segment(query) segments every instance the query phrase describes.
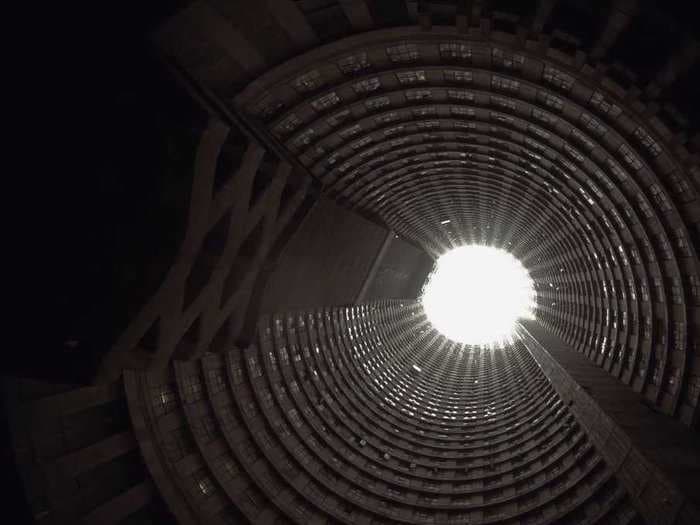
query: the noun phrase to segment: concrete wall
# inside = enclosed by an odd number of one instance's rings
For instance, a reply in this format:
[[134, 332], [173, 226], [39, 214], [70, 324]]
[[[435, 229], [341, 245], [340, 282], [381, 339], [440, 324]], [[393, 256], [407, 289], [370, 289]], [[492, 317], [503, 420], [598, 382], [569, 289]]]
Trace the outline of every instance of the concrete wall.
[[397, 237], [392, 235], [387, 249], [369, 283], [366, 293], [363, 298], [364, 301], [371, 301], [383, 299], [393, 299], [416, 298], [425, 280], [433, 265], [433, 260], [427, 253]]
[[[366, 289], [365, 300], [414, 297], [428, 271], [424, 269], [429, 258], [416, 248], [393, 236], [386, 249], [382, 250], [389, 231], [326, 199], [321, 199], [306, 217], [302, 225], [289, 242], [276, 262], [266, 282], [259, 312], [263, 314], [323, 306], [353, 304], [357, 298], [366, 280], [371, 279]], [[375, 261], [380, 253], [384, 256], [376, 266]]]
[[657, 411], [627, 385], [616, 379], [575, 350], [558, 336], [548, 331], [535, 321], [523, 321], [520, 334], [525, 345], [535, 358], [562, 398], [569, 406], [613, 471], [626, 488], [635, 506], [649, 523], [697, 524], [700, 517], [700, 496], [697, 487], [700, 471], [700, 443], [693, 433], [673, 418]]

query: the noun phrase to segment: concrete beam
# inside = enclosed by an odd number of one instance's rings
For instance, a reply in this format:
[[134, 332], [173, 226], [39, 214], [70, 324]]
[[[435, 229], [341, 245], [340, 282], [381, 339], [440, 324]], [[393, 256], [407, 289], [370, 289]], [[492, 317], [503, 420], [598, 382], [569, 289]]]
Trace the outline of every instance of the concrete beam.
[[55, 467], [64, 475], [70, 478], [73, 478], [115, 458], [123, 455], [136, 448], [137, 443], [132, 433], [128, 431], [111, 436], [97, 443], [61, 457], [56, 460]]

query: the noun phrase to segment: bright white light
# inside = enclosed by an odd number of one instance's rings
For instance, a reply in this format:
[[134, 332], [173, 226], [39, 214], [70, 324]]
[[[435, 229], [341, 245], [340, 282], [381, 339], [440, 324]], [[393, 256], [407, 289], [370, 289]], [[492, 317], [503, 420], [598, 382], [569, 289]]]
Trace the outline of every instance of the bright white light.
[[520, 261], [507, 251], [497, 248], [479, 245], [466, 245], [454, 249], [441, 256], [437, 261], [436, 268], [426, 282], [421, 299], [426, 315], [435, 328], [453, 341], [474, 345], [497, 345], [510, 341], [518, 318], [534, 318], [535, 294], [532, 280]]

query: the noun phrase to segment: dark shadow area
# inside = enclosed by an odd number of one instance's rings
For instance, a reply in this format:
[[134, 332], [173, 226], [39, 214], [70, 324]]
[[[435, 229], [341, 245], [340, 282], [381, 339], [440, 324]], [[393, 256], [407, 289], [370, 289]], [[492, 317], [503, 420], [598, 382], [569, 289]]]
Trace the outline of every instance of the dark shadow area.
[[[158, 287], [177, 252], [184, 231], [195, 150], [206, 117], [162, 65], [148, 37], [163, 18], [179, 7], [178, 2], [156, 1], [135, 7], [126, 3], [106, 10], [98, 6], [86, 9], [68, 8], [55, 16], [44, 34], [43, 50], [26, 94], [42, 105], [41, 126], [36, 125], [33, 147], [42, 190], [28, 189], [38, 197], [23, 206], [29, 229], [23, 237], [28, 244], [22, 251], [21, 270], [28, 275], [19, 300], [27, 325], [21, 327], [23, 346], [31, 346], [31, 352], [12, 352], [4, 363], [5, 373], [71, 383], [88, 382], [98, 361], [137, 310]], [[37, 99], [36, 86], [46, 86], [49, 78], [51, 89]]]

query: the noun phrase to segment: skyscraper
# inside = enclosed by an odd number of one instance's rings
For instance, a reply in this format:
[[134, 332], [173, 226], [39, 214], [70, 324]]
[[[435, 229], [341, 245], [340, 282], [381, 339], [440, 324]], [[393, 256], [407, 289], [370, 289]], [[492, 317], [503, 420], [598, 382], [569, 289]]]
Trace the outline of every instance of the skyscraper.
[[[246, 523], [698, 523], [700, 455], [697, 430], [700, 389], [698, 224], [700, 220], [697, 122], [691, 111], [700, 47], [678, 12], [640, 2], [587, 3], [570, 0], [531, 2], [298, 1], [234, 2], [193, 2], [160, 22], [151, 34], [162, 65], [196, 108], [196, 135], [179, 166], [189, 177], [161, 182], [179, 204], [177, 247], [152, 278], [154, 291], [129, 309], [128, 322], [98, 359], [89, 387], [8, 379], [5, 391], [18, 466], [36, 522], [42, 523]], [[426, 317], [417, 295], [437, 256], [464, 244], [490, 245], [510, 251], [528, 269], [536, 291], [535, 319], [520, 322], [512, 342], [501, 347], [464, 345], [439, 334]]]

